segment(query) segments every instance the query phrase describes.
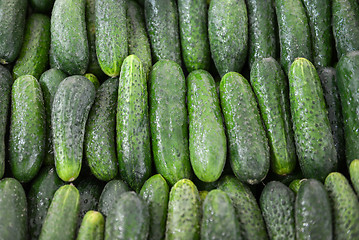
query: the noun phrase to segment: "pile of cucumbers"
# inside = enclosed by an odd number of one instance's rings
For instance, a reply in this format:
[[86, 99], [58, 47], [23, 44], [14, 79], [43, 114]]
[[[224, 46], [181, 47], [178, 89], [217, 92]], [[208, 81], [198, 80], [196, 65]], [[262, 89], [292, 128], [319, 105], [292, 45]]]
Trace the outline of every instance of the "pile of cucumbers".
[[359, 0], [0, 0], [0, 240], [100, 240], [221, 239], [226, 240], [359, 239]]

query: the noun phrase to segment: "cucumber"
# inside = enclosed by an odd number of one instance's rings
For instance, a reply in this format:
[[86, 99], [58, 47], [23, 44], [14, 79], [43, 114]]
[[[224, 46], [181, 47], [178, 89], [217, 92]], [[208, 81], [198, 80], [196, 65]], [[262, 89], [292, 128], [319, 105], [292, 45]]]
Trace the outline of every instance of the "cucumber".
[[89, 115], [87, 122], [84, 142], [85, 154], [87, 162], [94, 176], [103, 181], [108, 181], [112, 179], [117, 175], [118, 171], [116, 152], [116, 145], [115, 134], [116, 126], [116, 109], [118, 89], [118, 78], [110, 78], [101, 85], [97, 91], [95, 100]]
[[294, 212], [295, 196], [291, 189], [282, 183], [277, 181], [271, 181], [266, 185], [262, 191], [260, 198], [260, 205], [265, 222], [267, 227], [269, 238], [274, 240], [281, 239], [295, 239], [295, 219]]
[[79, 205], [80, 195], [78, 190], [71, 184], [60, 187], [57, 191], [56, 191], [52, 200], [42, 227], [40, 235], [39, 240], [54, 240], [52, 239], [61, 240], [65, 240], [74, 239], [75, 235], [77, 219], [79, 211]]
[[77, 240], [103, 240], [104, 236], [104, 228], [105, 222], [104, 218], [101, 213], [100, 213], [96, 211], [88, 211], [84, 217], [80, 228], [78, 233]]
[[88, 79], [83, 76], [76, 75], [68, 77], [61, 82], [53, 100], [51, 121], [53, 133], [53, 140], [55, 163], [57, 173], [63, 181], [72, 181], [76, 179], [80, 172], [82, 163], [83, 151], [83, 146], [85, 127], [89, 112], [95, 98], [95, 89], [92, 83]]
[[207, 4], [206, 0], [178, 0], [179, 25], [179, 29], [181, 44], [182, 54], [185, 66], [188, 72], [191, 72], [195, 70], [201, 69], [209, 71], [210, 66], [210, 49], [208, 39], [208, 34], [207, 23], [208, 19], [207, 8]]
[[200, 201], [201, 199], [201, 203], [203, 206], [203, 203], [207, 196], [209, 192], [205, 190], [201, 190], [203, 191], [199, 191]]
[[113, 205], [113, 209], [107, 217], [105, 227], [105, 240], [110, 240], [114, 239], [123, 240], [131, 239], [146, 240], [148, 236], [150, 223], [149, 220], [149, 214], [147, 204], [134, 192], [127, 192], [122, 194], [120, 198]]
[[337, 156], [330, 125], [320, 80], [316, 70], [312, 63], [303, 58], [297, 58], [291, 66], [289, 73], [290, 104], [297, 154], [300, 166], [304, 176], [307, 178], [313, 178], [323, 181], [326, 176], [331, 172], [336, 170], [337, 166]]
[[289, 1], [285, 0], [275, 0], [275, 6], [278, 25], [279, 29], [280, 51], [280, 62], [287, 75], [293, 61], [298, 57], [302, 57], [308, 59], [310, 62], [312, 59], [312, 51], [311, 36], [308, 18], [301, 0], [293, 0]]
[[165, 240], [182, 239], [191, 239], [195, 240], [200, 238], [200, 224], [201, 212], [200, 210], [201, 202], [197, 188], [191, 180], [186, 179], [182, 179], [177, 182], [171, 189], [169, 198], [167, 219], [166, 224], [166, 233]]
[[296, 237], [298, 240], [307, 239], [320, 239], [327, 240], [332, 239], [332, 221], [331, 208], [328, 195], [322, 183], [314, 179], [309, 179], [303, 183], [299, 189], [296, 197], [295, 206]]
[[232, 176], [225, 176], [220, 179], [218, 188], [228, 194], [236, 211], [236, 215], [239, 222], [239, 228], [241, 235], [243, 239], [268, 239], [265, 224], [259, 207], [256, 200], [248, 186]]
[[163, 59], [171, 60], [175, 62], [180, 65], [182, 64], [181, 57], [181, 49], [179, 36], [178, 23], [178, 14], [177, 5], [175, 0], [145, 0], [144, 7], [146, 26], [151, 45], [153, 59], [154, 63], [160, 60], [165, 60]]
[[349, 167], [350, 178], [353, 186], [358, 196], [359, 194], [359, 160], [357, 159], [356, 159], [352, 161]]
[[24, 40], [19, 56], [14, 66], [13, 71], [13, 75], [14, 79], [15, 79], [23, 75], [33, 75], [37, 79], [39, 79], [42, 73], [46, 70], [48, 65], [49, 59], [48, 55], [50, 46], [50, 19], [48, 16], [41, 14], [32, 14], [27, 20], [25, 33]]
[[133, 189], [137, 192], [139, 192], [143, 184], [151, 175], [152, 160], [151, 156], [150, 135], [148, 109], [148, 104], [147, 81], [143, 66], [139, 58], [134, 55], [130, 55], [125, 59], [121, 69], [121, 74], [119, 79], [118, 100], [116, 120], [117, 140], [117, 148], [120, 173], [122, 177], [129, 185]]
[[288, 87], [287, 80], [284, 73], [280, 65], [275, 59], [271, 58], [264, 58], [254, 62], [252, 65], [250, 76], [250, 81], [259, 104], [260, 112], [265, 125], [271, 152], [271, 168], [277, 175], [286, 175], [292, 172], [296, 165], [296, 158], [294, 138], [290, 113]]
[[227, 148], [227, 144], [218, 96], [215, 87], [215, 83], [213, 78], [209, 73], [204, 70], [196, 70], [191, 72], [187, 78], [188, 88], [189, 130], [189, 147], [191, 164], [195, 174], [201, 181], [208, 182], [216, 181], [221, 176], [226, 160]]
[[268, 142], [260, 116], [255, 96], [247, 80], [242, 75], [232, 72], [225, 75], [222, 79], [220, 85], [220, 93], [221, 105], [224, 117], [228, 139], [229, 154], [229, 158], [233, 172], [241, 181], [245, 181], [251, 184], [256, 184], [263, 180], [266, 176], [268, 172], [270, 163], [270, 156]]
[[359, 235], [359, 204], [358, 199], [350, 185], [348, 181], [342, 174], [337, 172], [334, 172], [329, 174], [325, 180], [325, 186], [330, 198], [333, 216], [334, 239], [342, 240], [351, 239], [357, 239]]
[[25, 192], [22, 186], [16, 179], [10, 178], [5, 178], [0, 181], [0, 238], [5, 240], [9, 239], [16, 240], [23, 240], [27, 239], [27, 233], [28, 229], [27, 222], [27, 205]]
[[127, 0], [103, 0], [101, 1], [96, 1], [95, 6], [95, 15], [96, 17], [95, 22], [96, 48], [97, 58], [102, 71], [110, 77], [115, 77], [120, 74], [121, 66], [125, 58], [128, 54], [128, 42], [127, 25], [126, 16]]
[[28, 205], [29, 231], [30, 239], [38, 239], [40, 234], [42, 225], [53, 197], [57, 189], [63, 185], [63, 183], [58, 177], [54, 168], [49, 166], [44, 166], [46, 167], [42, 168], [37, 176], [31, 184], [27, 197], [28, 201]]
[[55, 0], [31, 0], [29, 1], [30, 3], [32, 8], [35, 12], [46, 13], [51, 13], [51, 11], [53, 7]]
[[100, 88], [100, 83], [96, 76], [94, 74], [90, 73], [86, 73], [84, 76], [93, 83], [93, 84], [95, 88], [95, 90], [98, 90], [99, 86]]
[[299, 189], [301, 186], [307, 179], [297, 179], [293, 180], [289, 185], [289, 188], [296, 194], [298, 193]]
[[239, 223], [236, 217], [236, 213], [231, 201], [227, 194], [221, 190], [216, 189], [209, 192], [206, 198], [203, 203], [203, 215], [201, 225], [201, 239], [206, 240], [219, 239], [223, 239], [234, 240], [241, 239], [240, 234], [239, 227]]
[[8, 0], [0, 2], [0, 20], [1, 24], [0, 33], [0, 63], [5, 64], [14, 62], [18, 56], [20, 52], [23, 41], [25, 25], [25, 21], [27, 8], [27, 0]]
[[140, 195], [147, 204], [149, 209], [150, 219], [150, 226], [149, 235], [148, 239], [152, 240], [164, 239], [165, 233], [166, 222], [168, 202], [169, 191], [169, 187], [166, 181], [160, 174], [156, 174], [147, 180], [141, 189]]
[[98, 208], [98, 209], [106, 218], [113, 210], [113, 205], [120, 197], [123, 193], [128, 191], [130, 190], [126, 183], [121, 180], [110, 180], [105, 186], [103, 190], [99, 199]]
[[248, 20], [246, 4], [244, 0], [212, 0], [210, 3], [208, 13], [208, 32], [211, 54], [216, 67], [221, 77], [222, 77], [229, 72], [240, 72], [246, 60], [248, 48]]
[[188, 122], [186, 102], [186, 97], [187, 91], [185, 78], [180, 66], [174, 62], [169, 60], [160, 60], [154, 65], [149, 78], [150, 85], [149, 108], [153, 158], [156, 169], [169, 183], [170, 185], [174, 185], [179, 180], [185, 178], [191, 178], [192, 170], [189, 157], [188, 140]]
[[89, 49], [87, 37], [85, 17], [85, 0], [57, 0], [54, 4], [51, 16], [51, 32], [50, 61], [51, 67], [59, 69], [70, 75], [80, 74], [84, 74], [87, 69], [89, 61]]
[[15, 178], [22, 182], [27, 182], [34, 178], [38, 172], [42, 164], [45, 155], [46, 139], [46, 122], [44, 101], [40, 85], [36, 79], [30, 75], [25, 75], [17, 79], [16, 79], [12, 87], [11, 106], [10, 132], [9, 141], [9, 159], [12, 172]]

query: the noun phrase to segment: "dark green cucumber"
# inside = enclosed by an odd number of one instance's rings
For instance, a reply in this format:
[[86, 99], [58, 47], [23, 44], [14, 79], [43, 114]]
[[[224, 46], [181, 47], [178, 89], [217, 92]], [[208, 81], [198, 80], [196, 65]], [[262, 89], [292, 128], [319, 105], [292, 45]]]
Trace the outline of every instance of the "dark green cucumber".
[[88, 79], [83, 76], [76, 75], [65, 78], [60, 84], [53, 100], [51, 121], [53, 133], [53, 139], [55, 163], [57, 173], [63, 181], [72, 181], [76, 179], [80, 172], [82, 163], [83, 151], [83, 146], [85, 127], [89, 112], [95, 98], [95, 89], [93, 84]]
[[286, 77], [279, 63], [274, 59], [270, 57], [261, 59], [253, 63], [251, 68], [250, 79], [252, 87], [257, 99], [261, 115], [265, 125], [271, 152], [271, 168], [277, 175], [286, 175], [292, 172], [296, 165], [296, 156], [294, 138], [290, 113], [288, 86]]
[[297, 179], [293, 180], [291, 183], [290, 181], [289, 188], [296, 194], [298, 193], [299, 189], [301, 186], [307, 179]]
[[171, 186], [179, 180], [185, 178], [191, 178], [192, 170], [190, 163], [188, 144], [188, 122], [186, 102], [186, 95], [187, 91], [185, 78], [180, 66], [174, 62], [169, 60], [161, 60], [154, 65], [149, 78], [150, 86], [150, 94], [149, 98], [150, 106], [150, 121], [152, 145], [154, 163], [158, 172], [168, 181]]
[[148, 76], [152, 66], [151, 50], [150, 45], [149, 39], [147, 34], [144, 16], [144, 11], [142, 7], [137, 4], [134, 0], [127, 1], [127, 18], [128, 40], [128, 49], [129, 55], [136, 55], [142, 62], [146, 76]]
[[246, 4], [244, 0], [211, 0], [208, 12], [208, 32], [211, 54], [217, 69], [222, 78], [227, 72], [240, 72], [246, 60], [248, 47], [248, 21]]
[[154, 62], [165, 59], [173, 61], [180, 65], [182, 64], [181, 57], [181, 49], [179, 36], [178, 23], [178, 14], [177, 5], [175, 0], [146, 0], [144, 3], [145, 18], [147, 30], [151, 45], [152, 53], [153, 58]]
[[27, 196], [28, 200], [28, 204], [29, 230], [30, 239], [38, 239], [41, 231], [42, 225], [53, 197], [57, 189], [63, 185], [63, 182], [59, 178], [56, 173], [55, 169], [49, 166], [45, 166], [39, 173], [36, 178], [32, 182]]
[[350, 185], [348, 181], [342, 174], [337, 172], [334, 172], [329, 174], [325, 180], [325, 186], [330, 198], [333, 215], [334, 239], [340, 240], [355, 239], [359, 239], [359, 204], [358, 199], [356, 195]]
[[120, 173], [122, 178], [129, 184], [129, 186], [137, 192], [139, 192], [143, 184], [151, 175], [152, 161], [151, 156], [150, 135], [148, 109], [148, 104], [147, 81], [143, 66], [139, 58], [134, 55], [129, 55], [124, 61], [121, 70], [121, 74], [119, 80], [117, 115], [116, 114], [117, 147]]
[[282, 67], [287, 74], [292, 63], [297, 57], [302, 57], [308, 59], [310, 62], [312, 58], [312, 51], [311, 36], [308, 18], [301, 0], [293, 0], [289, 1], [285, 0], [275, 0], [275, 5], [278, 25], [279, 29], [280, 51], [280, 60]]
[[236, 240], [241, 239], [239, 228], [239, 223], [236, 217], [235, 209], [232, 204], [231, 200], [225, 192], [218, 189], [216, 189], [209, 192], [203, 203], [203, 215], [201, 225], [201, 240], [225, 239], [232, 240]]
[[149, 213], [147, 205], [135, 192], [127, 192], [122, 194], [120, 198], [113, 205], [113, 209], [109, 214], [106, 219], [105, 230], [105, 240], [110, 240], [114, 239], [123, 240], [131, 239], [146, 240], [148, 236], [150, 224], [149, 217]]
[[14, 66], [13, 71], [13, 75], [14, 79], [15, 79], [23, 75], [33, 75], [37, 79], [39, 79], [41, 75], [47, 68], [49, 60], [50, 38], [50, 19], [48, 16], [41, 14], [32, 14], [27, 20], [24, 41], [21, 49], [20, 54]]
[[16, 179], [10, 178], [5, 178], [0, 181], [0, 239], [7, 240], [7, 239], [16, 240], [27, 240], [27, 231], [28, 227], [27, 222], [27, 205], [25, 192], [22, 186]]
[[55, 1], [56, 0], [31, 0], [29, 1], [30, 3], [32, 8], [35, 12], [46, 13], [51, 13], [52, 8]]
[[359, 38], [359, 2], [352, 0], [333, 0], [331, 5], [332, 13], [332, 21], [333, 31], [336, 47], [338, 59], [350, 52], [359, 50], [359, 41], [356, 40]]
[[275, 11], [274, 7], [272, 3], [267, 1], [247, 0], [249, 24], [249, 61], [251, 68], [255, 61], [265, 58], [274, 57], [272, 58], [277, 59], [278, 45], [277, 29], [277, 25]]
[[351, 182], [358, 196], [359, 194], [359, 160], [357, 159], [356, 159], [352, 161], [349, 167], [349, 170]]
[[52, 200], [42, 227], [40, 235], [39, 240], [65, 240], [74, 239], [75, 235], [77, 220], [79, 211], [79, 207], [80, 195], [78, 190], [71, 184], [69, 185], [65, 185], [61, 187], [56, 191]]
[[113, 204], [120, 198], [121, 194], [130, 190], [126, 183], [121, 180], [112, 180], [107, 183], [104, 188], [101, 194], [98, 205], [98, 209], [106, 218], [113, 210]]
[[208, 32], [207, 23], [208, 19], [207, 8], [207, 4], [206, 0], [178, 0], [179, 24], [179, 28], [183, 60], [188, 72], [200, 69], [206, 70], [208, 71], [210, 67], [210, 49], [208, 39]]
[[54, 4], [51, 17], [51, 39], [50, 62], [52, 68], [60, 69], [69, 75], [84, 74], [87, 69], [89, 61], [89, 49], [87, 37], [85, 15], [85, 0], [57, 0]]
[[150, 219], [150, 227], [148, 240], [152, 240], [164, 239], [165, 233], [166, 222], [168, 202], [169, 192], [169, 187], [166, 181], [160, 174], [156, 174], [147, 180], [140, 191], [140, 195], [144, 200], [146, 202], [149, 209]]
[[256, 200], [248, 186], [240, 181], [234, 177], [230, 176], [225, 176], [220, 179], [218, 188], [226, 192], [231, 199], [234, 207], [236, 211], [237, 218], [239, 218], [241, 235], [243, 239], [254, 239], [258, 240], [263, 239], [268, 239], [265, 225], [260, 209]]
[[11, 170], [15, 178], [22, 182], [27, 182], [36, 176], [42, 164], [45, 155], [46, 139], [46, 122], [44, 101], [40, 85], [36, 79], [30, 75], [25, 75], [17, 79], [16, 79], [12, 87], [11, 106], [10, 132], [9, 145], [9, 153]]
[[127, 1], [125, 0], [104, 0], [95, 2], [95, 13], [96, 17], [95, 22], [96, 46], [97, 59], [101, 68], [104, 73], [111, 77], [115, 77], [120, 74], [121, 66], [128, 53], [128, 44], [127, 21], [126, 17]]
[[309, 179], [303, 183], [299, 189], [296, 197], [295, 206], [296, 238], [297, 240], [312, 239], [319, 239], [328, 240], [332, 239], [332, 219], [331, 208], [329, 198], [327, 193], [322, 183], [314, 179]]
[[84, 140], [85, 156], [92, 173], [99, 179], [104, 181], [108, 181], [114, 178], [118, 172], [118, 164], [116, 154], [116, 142], [115, 138], [116, 122], [116, 109], [118, 90], [118, 78], [110, 78], [101, 85], [96, 94], [96, 98], [88, 117]]
[[313, 64], [306, 59], [302, 58], [297, 58], [291, 66], [289, 73], [289, 81], [291, 113], [293, 122], [293, 128], [295, 136], [296, 149], [299, 162], [303, 175], [307, 178], [314, 178], [323, 181], [326, 176], [331, 172], [336, 170], [337, 166], [337, 155], [334, 143], [322, 89], [319, 77]]
[[209, 73], [204, 70], [196, 70], [191, 72], [187, 78], [188, 88], [189, 130], [189, 143], [190, 159], [193, 170], [196, 175], [201, 181], [208, 182], [216, 181], [221, 175], [226, 161], [227, 148], [227, 144], [218, 96], [215, 87], [215, 83], [213, 78]]
[[86, 73], [84, 76], [93, 83], [93, 84], [95, 88], [95, 90], [98, 90], [99, 86], [100, 88], [100, 83], [96, 76], [94, 74], [90, 73]]
[[247, 80], [242, 75], [232, 72], [227, 74], [222, 78], [220, 86], [220, 93], [221, 105], [224, 117], [228, 139], [229, 158], [233, 172], [241, 181], [245, 181], [251, 184], [255, 184], [263, 180], [266, 176], [268, 172], [270, 163], [270, 154], [265, 131], [262, 123], [255, 96]]
[[27, 8], [27, 0], [6, 0], [0, 2], [0, 20], [1, 24], [0, 33], [0, 63], [3, 64], [14, 62], [18, 56], [20, 52], [23, 41], [25, 25], [25, 21]]
[[197, 188], [193, 183], [193, 182], [187, 179], [182, 179], [177, 182], [172, 188], [170, 192], [168, 207], [168, 211], [166, 225], [166, 233], [165, 240], [184, 239], [194, 239], [192, 240], [200, 239], [200, 227], [201, 209], [200, 211], [201, 202]]
[[81, 226], [78, 233], [77, 240], [103, 240], [104, 238], [104, 230], [105, 222], [104, 218], [101, 213], [92, 210], [87, 212], [82, 221]]

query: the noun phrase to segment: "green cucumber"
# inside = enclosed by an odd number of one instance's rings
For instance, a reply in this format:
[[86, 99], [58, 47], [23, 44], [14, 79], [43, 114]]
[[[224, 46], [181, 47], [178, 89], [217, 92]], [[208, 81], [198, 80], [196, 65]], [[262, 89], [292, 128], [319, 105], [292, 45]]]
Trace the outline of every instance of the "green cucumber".
[[0, 181], [0, 238], [4, 240], [10, 239], [13, 240], [26, 240], [28, 227], [27, 222], [27, 205], [25, 192], [22, 186], [16, 179], [10, 178], [5, 178]]
[[134, 55], [129, 55], [124, 61], [121, 70], [121, 74], [119, 79], [118, 102], [116, 119], [117, 141], [117, 147], [120, 173], [122, 178], [129, 184], [129, 186], [137, 192], [139, 192], [143, 184], [151, 175], [152, 160], [151, 156], [150, 135], [148, 109], [148, 104], [147, 81], [143, 66], [139, 58]]
[[296, 194], [298, 193], [299, 189], [301, 186], [307, 179], [297, 179], [293, 180], [291, 183], [290, 181], [289, 188]]
[[177, 182], [171, 189], [169, 198], [167, 219], [166, 226], [166, 233], [165, 240], [184, 239], [194, 239], [192, 240], [200, 239], [200, 224], [201, 212], [200, 210], [201, 202], [197, 188], [193, 183], [193, 182], [187, 179], [182, 179]]
[[271, 152], [271, 168], [277, 175], [286, 175], [292, 172], [296, 165], [296, 158], [294, 138], [290, 113], [288, 87], [287, 80], [284, 73], [281, 68], [280, 64], [274, 59], [270, 57], [261, 59], [253, 63], [250, 74], [250, 81], [257, 99], [261, 115], [265, 125]]
[[101, 85], [97, 91], [95, 100], [89, 115], [87, 122], [84, 142], [85, 154], [87, 162], [93, 174], [99, 179], [104, 181], [108, 181], [114, 178], [118, 172], [118, 164], [116, 154], [116, 142], [115, 138], [116, 120], [116, 109], [118, 89], [118, 78], [110, 78]]
[[80, 74], [84, 74], [87, 69], [89, 61], [89, 49], [87, 37], [85, 15], [85, 0], [57, 0], [54, 4], [51, 16], [51, 38], [50, 61], [51, 67], [59, 69], [70, 75]]
[[14, 80], [15, 79], [23, 75], [33, 75], [37, 79], [39, 79], [41, 75], [47, 68], [49, 60], [48, 53], [49, 55], [50, 41], [50, 19], [48, 16], [41, 14], [32, 14], [27, 20], [24, 41], [21, 49], [20, 54], [14, 66], [13, 71]]
[[76, 179], [80, 172], [82, 163], [83, 151], [83, 146], [85, 127], [89, 112], [95, 98], [95, 89], [93, 84], [88, 79], [83, 76], [76, 75], [65, 78], [60, 84], [53, 100], [51, 121], [53, 133], [53, 140], [55, 163], [57, 173], [63, 181], [72, 181]]
[[10, 132], [9, 143], [9, 157], [11, 170], [15, 178], [22, 182], [27, 182], [34, 178], [38, 172], [42, 164], [45, 155], [46, 139], [46, 122], [44, 101], [40, 85], [36, 79], [30, 75], [25, 75], [17, 79], [16, 79], [12, 87], [11, 106]]
[[74, 239], [75, 235], [77, 219], [78, 218], [79, 208], [80, 195], [78, 190], [71, 184], [69, 185], [65, 185], [61, 187], [56, 191], [52, 200], [42, 227], [40, 235], [39, 240], [65, 240]]
[[94, 84], [95, 90], [98, 90], [99, 86], [100, 88], [100, 83], [96, 76], [94, 74], [90, 73], [86, 73], [84, 76]]
[[232, 72], [225, 75], [222, 79], [220, 85], [220, 93], [221, 105], [224, 117], [228, 139], [229, 154], [229, 158], [233, 172], [241, 181], [245, 181], [251, 184], [256, 184], [263, 180], [266, 176], [269, 170], [270, 160], [270, 154], [267, 140], [264, 128], [262, 123], [255, 96], [247, 80], [242, 75]]
[[222, 78], [227, 72], [240, 72], [245, 62], [248, 48], [248, 20], [246, 4], [244, 0], [212, 0], [210, 3], [208, 13], [208, 32], [211, 54], [217, 69]]
[[187, 91], [185, 78], [180, 66], [174, 62], [169, 60], [161, 60], [154, 65], [149, 77], [150, 87], [150, 94], [149, 98], [150, 108], [149, 110], [153, 156], [155, 166], [157, 170], [171, 185], [175, 184], [178, 180], [185, 178], [191, 178], [192, 170], [190, 163], [188, 144], [188, 120], [186, 102], [186, 95]]
[[29, 1], [30, 3], [32, 8], [35, 12], [46, 13], [51, 13], [52, 7], [53, 9], [53, 5], [55, 1], [56, 0], [31, 0]]
[[209, 192], [205, 190], [201, 191], [199, 191], [199, 195], [201, 200], [202, 206], [203, 204], [203, 203], [207, 196]]
[[331, 172], [336, 170], [337, 166], [337, 155], [334, 143], [322, 89], [319, 77], [313, 64], [306, 59], [302, 58], [297, 58], [291, 66], [289, 73], [290, 104], [297, 154], [300, 166], [304, 176], [307, 178], [314, 178], [323, 181], [326, 176]]
[[165, 233], [166, 222], [168, 202], [169, 192], [169, 187], [166, 181], [160, 174], [156, 174], [147, 180], [140, 191], [140, 195], [144, 200], [147, 204], [148, 208], [149, 208], [150, 220], [149, 240], [154, 239], [152, 240], [164, 239]]
[[356, 159], [352, 161], [349, 167], [350, 178], [353, 186], [358, 196], [359, 194], [359, 160], [357, 159]]
[[106, 218], [113, 210], [113, 205], [120, 197], [123, 193], [128, 191], [130, 190], [126, 183], [121, 180], [110, 180], [105, 186], [103, 190], [99, 199], [98, 208], [98, 209]]
[[104, 236], [104, 230], [105, 222], [104, 218], [101, 213], [92, 210], [87, 212], [82, 221], [81, 226], [78, 233], [77, 240], [103, 240]]

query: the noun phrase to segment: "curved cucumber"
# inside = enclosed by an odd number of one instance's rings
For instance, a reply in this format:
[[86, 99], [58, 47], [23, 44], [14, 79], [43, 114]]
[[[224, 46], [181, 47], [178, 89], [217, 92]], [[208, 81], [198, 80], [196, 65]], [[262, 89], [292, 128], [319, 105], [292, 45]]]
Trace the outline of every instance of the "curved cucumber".
[[110, 180], [105, 186], [101, 194], [98, 205], [98, 209], [106, 218], [113, 210], [113, 204], [119, 199], [120, 199], [121, 194], [130, 190], [126, 183], [121, 180]]
[[352, 161], [349, 167], [350, 178], [353, 186], [358, 196], [359, 194], [359, 160], [357, 159], [356, 159]]
[[78, 233], [77, 240], [103, 240], [104, 238], [104, 230], [105, 222], [104, 218], [101, 213], [94, 211], [91, 210], [87, 212], [82, 221], [81, 226]]

